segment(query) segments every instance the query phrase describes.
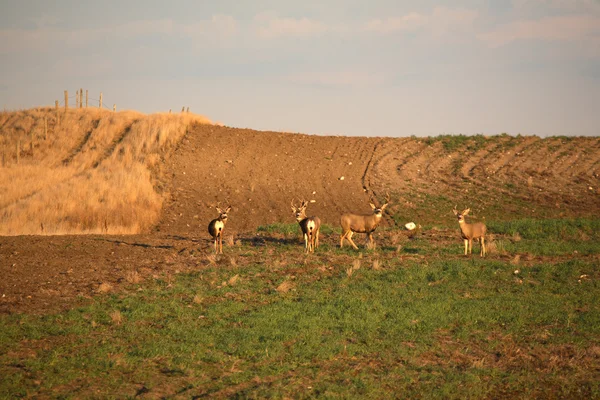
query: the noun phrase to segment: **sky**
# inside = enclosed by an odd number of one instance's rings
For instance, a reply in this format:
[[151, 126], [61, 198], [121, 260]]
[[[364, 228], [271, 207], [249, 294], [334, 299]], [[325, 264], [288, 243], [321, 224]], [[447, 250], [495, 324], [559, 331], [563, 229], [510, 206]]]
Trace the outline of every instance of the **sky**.
[[451, 134], [591, 135], [600, 136], [600, 0], [370, 0], [307, 0], [303, 1], [269, 0], [174, 1], [134, 0], [126, 1], [0, 0], [0, 105], [9, 110], [49, 105], [64, 98], [63, 90], [87, 89], [94, 106], [101, 91], [105, 105], [149, 113], [180, 110], [184, 106], [211, 119], [233, 127], [327, 135], [406, 137]]

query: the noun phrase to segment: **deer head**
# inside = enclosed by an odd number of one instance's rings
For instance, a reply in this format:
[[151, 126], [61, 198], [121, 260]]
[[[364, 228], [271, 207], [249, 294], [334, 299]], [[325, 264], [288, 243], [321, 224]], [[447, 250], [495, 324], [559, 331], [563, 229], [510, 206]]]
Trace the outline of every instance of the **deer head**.
[[294, 205], [294, 201], [292, 200], [291, 204], [291, 208], [294, 214], [295, 218], [299, 221], [300, 221], [306, 218], [306, 209], [308, 205], [308, 201], [302, 200], [301, 199], [301, 204], [298, 208]]

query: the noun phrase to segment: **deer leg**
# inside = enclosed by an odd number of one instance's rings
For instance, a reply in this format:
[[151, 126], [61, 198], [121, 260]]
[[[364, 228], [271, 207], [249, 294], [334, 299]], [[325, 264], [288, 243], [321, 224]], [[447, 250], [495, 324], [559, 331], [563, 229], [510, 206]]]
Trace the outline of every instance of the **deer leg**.
[[485, 242], [484, 237], [482, 237], [480, 238], [481, 252], [480, 254], [482, 257], [486, 255]]
[[347, 239], [355, 250], [358, 250], [358, 248], [352, 239], [353, 232], [351, 231], [350, 230], [347, 236]]
[[218, 239], [219, 241], [219, 254], [222, 254], [222, 235], [219, 235]]
[[341, 236], [340, 237], [340, 248], [343, 248], [343, 242], [345, 238], [346, 237], [348, 232], [343, 232]]
[[303, 236], [305, 244], [305, 252], [308, 252], [308, 245], [309, 247], [308, 240], [308, 235], [305, 233], [303, 233]]
[[469, 239], [469, 254], [472, 254], [472, 248], [473, 240], [471, 239]]
[[368, 238], [368, 242], [373, 250], [375, 247], [374, 239], [373, 238], [373, 234], [374, 233], [371, 232], [367, 233]]
[[467, 255], [468, 253], [468, 240], [466, 239], [464, 239], [464, 255]]
[[319, 244], [319, 229], [316, 230], [315, 243], [315, 247], [318, 248]]

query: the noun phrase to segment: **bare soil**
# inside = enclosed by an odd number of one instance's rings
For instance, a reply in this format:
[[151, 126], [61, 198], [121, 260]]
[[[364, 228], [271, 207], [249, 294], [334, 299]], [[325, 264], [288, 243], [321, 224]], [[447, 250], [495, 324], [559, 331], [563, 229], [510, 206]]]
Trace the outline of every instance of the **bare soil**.
[[[451, 209], [454, 204], [471, 208], [477, 218], [506, 220], [529, 217], [597, 217], [600, 213], [600, 139], [594, 138], [491, 137], [478, 145], [472, 144], [449, 149], [442, 141], [408, 138], [323, 137], [288, 133], [266, 132], [209, 125], [195, 125], [156, 172], [156, 187], [171, 195], [164, 206], [161, 222], [147, 234], [126, 236], [26, 236], [0, 237], [0, 313], [45, 313], [70, 308], [102, 291], [116, 290], [129, 279], [145, 279], [155, 276], [167, 276], [201, 267], [198, 257], [211, 252], [207, 224], [218, 215], [213, 206], [230, 204], [232, 208], [225, 232], [251, 244], [257, 227], [278, 222], [294, 223], [289, 203], [294, 199], [312, 200], [307, 213], [319, 216], [325, 224], [337, 226], [340, 214], [345, 212], [370, 213], [369, 201], [382, 202], [387, 191], [393, 195], [384, 224], [388, 228], [411, 221], [422, 224], [449, 226], [454, 222]], [[322, 239], [335, 245], [337, 237]], [[452, 230], [441, 230], [440, 236], [448, 236]]]

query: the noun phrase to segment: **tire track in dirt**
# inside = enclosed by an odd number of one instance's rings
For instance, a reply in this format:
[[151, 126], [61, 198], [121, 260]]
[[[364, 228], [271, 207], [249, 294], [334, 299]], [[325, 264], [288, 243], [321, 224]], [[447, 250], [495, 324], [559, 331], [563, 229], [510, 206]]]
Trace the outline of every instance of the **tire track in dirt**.
[[97, 160], [92, 163], [92, 168], [97, 168], [102, 162], [110, 157], [114, 152], [117, 146], [122, 143], [124, 139], [128, 136], [132, 129], [132, 126], [140, 120], [135, 119], [125, 127], [125, 129], [115, 138], [113, 140], [99, 157]]
[[92, 128], [86, 132], [82, 140], [70, 153], [66, 158], [61, 161], [64, 166], [68, 166], [72, 161], [83, 149], [90, 139], [92, 134], [98, 127], [100, 123], [100, 119], [95, 119], [92, 123]]

